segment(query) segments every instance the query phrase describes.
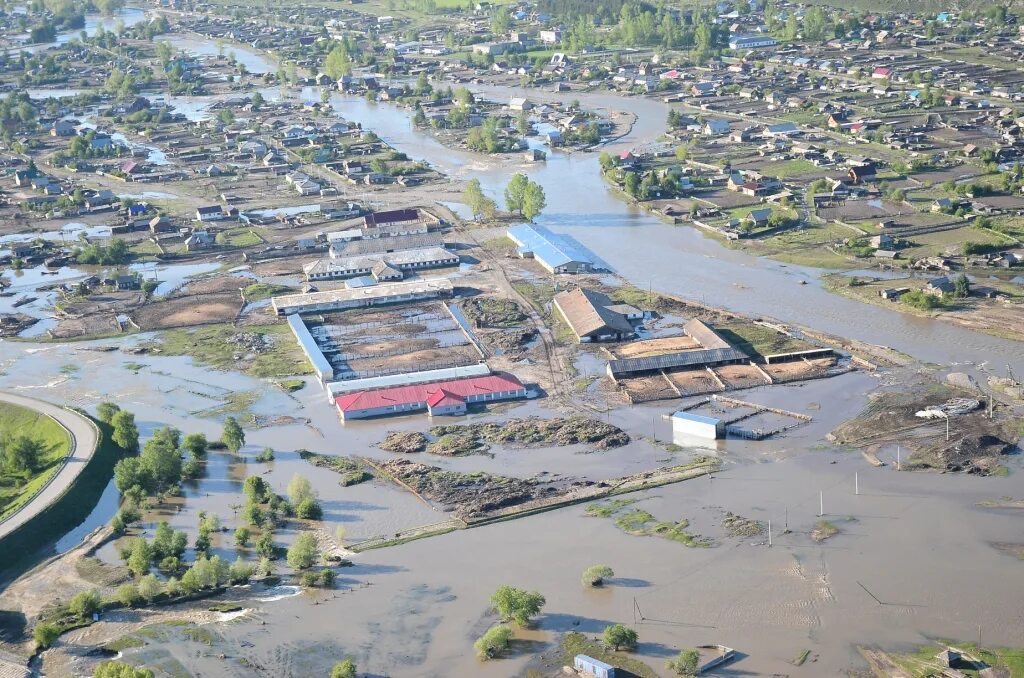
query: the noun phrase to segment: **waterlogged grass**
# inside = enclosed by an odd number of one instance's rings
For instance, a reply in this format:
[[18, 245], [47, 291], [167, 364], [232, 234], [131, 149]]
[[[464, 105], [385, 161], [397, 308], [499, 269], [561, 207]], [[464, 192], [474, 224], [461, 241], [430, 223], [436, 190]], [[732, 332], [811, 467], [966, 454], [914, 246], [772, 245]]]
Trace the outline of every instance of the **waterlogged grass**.
[[261, 396], [260, 391], [234, 391], [229, 393], [225, 396], [225, 400], [222, 405], [191, 413], [194, 415], [206, 418], [218, 418], [230, 415], [241, 415], [249, 413], [250, 409]]
[[549, 316], [551, 302], [555, 294], [554, 285], [543, 283], [515, 282], [512, 286], [518, 293], [522, 295], [535, 310], [545, 318]]
[[714, 544], [713, 540], [688, 532], [689, 522], [685, 518], [675, 522], [660, 521], [651, 513], [639, 508], [626, 509], [637, 500], [619, 499], [588, 505], [586, 509], [587, 514], [596, 517], [614, 518], [615, 526], [629, 534], [636, 536], [654, 536], [671, 540], [691, 548], [708, 547]]
[[111, 641], [104, 645], [102, 648], [108, 652], [115, 653], [123, 652], [124, 650], [142, 647], [146, 642], [134, 635], [126, 635]]
[[61, 460], [68, 454], [70, 447], [70, 439], [67, 433], [56, 421], [45, 415], [24, 407], [4, 403], [0, 405], [0, 434], [27, 435], [39, 444], [41, 451], [37, 470], [26, 475], [7, 471], [0, 472], [0, 518], [5, 518], [17, 511], [43, 488], [58, 470]]
[[268, 299], [277, 296], [293, 293], [297, 291], [294, 287], [284, 285], [267, 283], [256, 283], [243, 288], [243, 296], [247, 302], [253, 302]]
[[[192, 329], [174, 329], [161, 332], [149, 348], [158, 349], [163, 355], [189, 356], [195, 361], [224, 371], [242, 371], [257, 378], [279, 378], [307, 374], [311, 371], [305, 357], [292, 337], [286, 324], [278, 324], [245, 326], [238, 329], [229, 324], [215, 324]], [[240, 361], [238, 355], [247, 352], [240, 347], [236, 335], [242, 333], [252, 333], [262, 335], [268, 345], [261, 351]]]
[[819, 542], [824, 541], [839, 533], [839, 528], [832, 523], [826, 520], [820, 520], [815, 525], [812, 531], [812, 539]]

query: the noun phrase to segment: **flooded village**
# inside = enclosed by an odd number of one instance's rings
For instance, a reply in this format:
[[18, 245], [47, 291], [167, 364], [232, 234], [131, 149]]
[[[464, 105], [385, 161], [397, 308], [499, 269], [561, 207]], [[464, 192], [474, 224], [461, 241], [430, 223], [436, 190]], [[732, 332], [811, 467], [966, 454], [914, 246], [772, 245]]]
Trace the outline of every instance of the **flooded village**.
[[1024, 434], [1024, 202], [1021, 40], [1013, 7], [860, 8], [742, 0], [709, 4], [389, 1], [286, 5], [170, 0], [142, 3], [51, 1], [0, 7], [0, 647], [0, 676], [683, 676], [1023, 676], [1019, 578], [1024, 558], [1020, 448]]

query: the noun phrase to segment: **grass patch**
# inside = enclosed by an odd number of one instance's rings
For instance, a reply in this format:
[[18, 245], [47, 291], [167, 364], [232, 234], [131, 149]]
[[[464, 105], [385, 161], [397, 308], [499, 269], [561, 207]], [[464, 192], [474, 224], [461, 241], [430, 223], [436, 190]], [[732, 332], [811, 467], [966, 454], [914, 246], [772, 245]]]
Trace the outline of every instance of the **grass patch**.
[[190, 413], [196, 416], [207, 418], [215, 418], [224, 417], [230, 415], [242, 415], [248, 413], [250, 409], [261, 396], [260, 391], [232, 391], [225, 396], [225, 400], [223, 404], [215, 407]]
[[242, 605], [234, 603], [224, 602], [212, 605], [208, 607], [208, 611], [224, 613], [228, 613], [240, 611], [244, 609]]
[[111, 479], [114, 465], [123, 455], [123, 451], [110, 440], [111, 429], [108, 425], [94, 420], [101, 434], [97, 450], [74, 484], [62, 497], [45, 509], [30, 521], [3, 539], [4, 558], [0, 559], [0, 571], [5, 576], [14, 577], [37, 563], [40, 549], [51, 544], [83, 521], [86, 516], [93, 510]]
[[184, 629], [183, 636], [188, 639], [208, 646], [212, 646], [217, 638], [212, 632], [205, 628], [199, 627]]
[[216, 239], [216, 243], [220, 245], [240, 248], [261, 245], [264, 241], [253, 229], [246, 227], [230, 229], [217, 234]]
[[276, 296], [293, 293], [298, 290], [293, 287], [284, 285], [267, 283], [256, 283], [248, 286], [243, 289], [243, 295], [246, 302], [253, 302], [268, 299]]
[[516, 302], [510, 299], [486, 297], [478, 297], [466, 301], [461, 304], [462, 311], [468, 319], [480, 327], [512, 328], [520, 325], [526, 320], [527, 316]]
[[306, 384], [305, 380], [296, 378], [294, 379], [287, 379], [278, 381], [277, 385], [285, 391], [289, 393], [294, 393], [304, 388]]
[[979, 648], [976, 643], [941, 640], [921, 646], [914, 652], [902, 654], [889, 654], [890, 658], [899, 666], [916, 678], [940, 674], [940, 667], [935, 655], [950, 647], [960, 650], [966, 655], [956, 668], [964, 674], [972, 677], [980, 675], [980, 670], [986, 668], [971, 661], [976, 660], [990, 667], [1004, 670], [992, 675], [1008, 675], [1012, 678], [1024, 678], [1024, 648]]
[[93, 556], [85, 556], [76, 561], [75, 565], [76, 571], [81, 578], [98, 586], [111, 587], [130, 581], [132, 577], [130, 570], [124, 566], [108, 564]]
[[513, 288], [526, 299], [529, 304], [543, 317], [546, 319], [550, 317], [550, 308], [552, 300], [555, 294], [555, 289], [553, 285], [546, 283], [533, 283], [520, 281], [512, 284]]
[[636, 508], [627, 511], [623, 510], [636, 500], [612, 500], [612, 501], [589, 505], [586, 510], [587, 514], [596, 517], [613, 517], [616, 527], [627, 533], [636, 536], [655, 536], [671, 540], [692, 548], [713, 546], [713, 540], [688, 532], [689, 522], [685, 518], [675, 522], [658, 521], [653, 515], [644, 510]]
[[810, 349], [814, 347], [806, 342], [789, 336], [770, 327], [746, 321], [715, 325], [715, 328], [724, 339], [736, 347], [750, 354], [762, 356]]
[[38, 444], [39, 452], [37, 468], [32, 472], [20, 473], [5, 470], [0, 473], [0, 519], [12, 515], [36, 495], [58, 471], [62, 461], [70, 451], [70, 438], [65, 430], [52, 418], [29, 408], [3, 403], [0, 406], [0, 435], [26, 435]]
[[791, 663], [796, 666], [801, 666], [805, 663], [809, 656], [811, 651], [809, 650], [802, 650], [794, 659]]
[[368, 471], [362, 462], [348, 457], [317, 454], [306, 450], [299, 450], [299, 456], [314, 466], [320, 468], [325, 468], [343, 475], [339, 482], [344, 486], [356, 484], [372, 479], [373, 475]]
[[822, 542], [834, 536], [839, 533], [839, 528], [832, 523], [826, 520], [820, 520], [815, 525], [811, 534], [812, 539], [817, 542]]
[[574, 658], [577, 654], [583, 654], [607, 663], [641, 678], [658, 678], [659, 674], [646, 664], [625, 652], [615, 652], [577, 632], [571, 632], [562, 639], [561, 646], [563, 665], [572, 666]]
[[[175, 329], [162, 331], [147, 348], [160, 351], [165, 355], [188, 356], [197, 362], [225, 371], [242, 371], [257, 378], [278, 378], [309, 374], [311, 370], [305, 357], [292, 337], [286, 323], [266, 325], [255, 325], [236, 328], [229, 324], [214, 324], [192, 329]], [[239, 334], [259, 334], [263, 342], [262, 347], [240, 358]]]

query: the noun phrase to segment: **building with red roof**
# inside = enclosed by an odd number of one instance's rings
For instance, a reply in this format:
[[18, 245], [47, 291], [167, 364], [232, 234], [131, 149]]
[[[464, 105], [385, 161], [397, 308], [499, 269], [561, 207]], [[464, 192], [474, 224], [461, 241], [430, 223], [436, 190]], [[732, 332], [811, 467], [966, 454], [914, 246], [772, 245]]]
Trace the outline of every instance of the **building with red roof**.
[[458, 379], [447, 381], [361, 391], [338, 396], [335, 401], [341, 420], [360, 419], [426, 410], [430, 416], [465, 414], [468, 404], [484, 402], [525, 398], [527, 394], [526, 387], [514, 376], [507, 374], [494, 374], [486, 376]]

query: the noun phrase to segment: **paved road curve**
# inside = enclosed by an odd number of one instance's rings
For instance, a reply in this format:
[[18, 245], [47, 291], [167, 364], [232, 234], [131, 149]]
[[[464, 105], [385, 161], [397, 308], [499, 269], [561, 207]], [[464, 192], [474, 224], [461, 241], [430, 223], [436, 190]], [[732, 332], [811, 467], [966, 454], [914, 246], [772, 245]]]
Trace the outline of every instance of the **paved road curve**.
[[63, 465], [45, 487], [18, 511], [0, 523], [0, 539], [2, 539], [32, 519], [67, 491], [95, 453], [98, 443], [97, 431], [88, 419], [77, 413], [47, 402], [15, 394], [0, 392], [0, 401], [28, 408], [50, 416], [60, 423], [69, 433], [71, 442], [69, 454]]

